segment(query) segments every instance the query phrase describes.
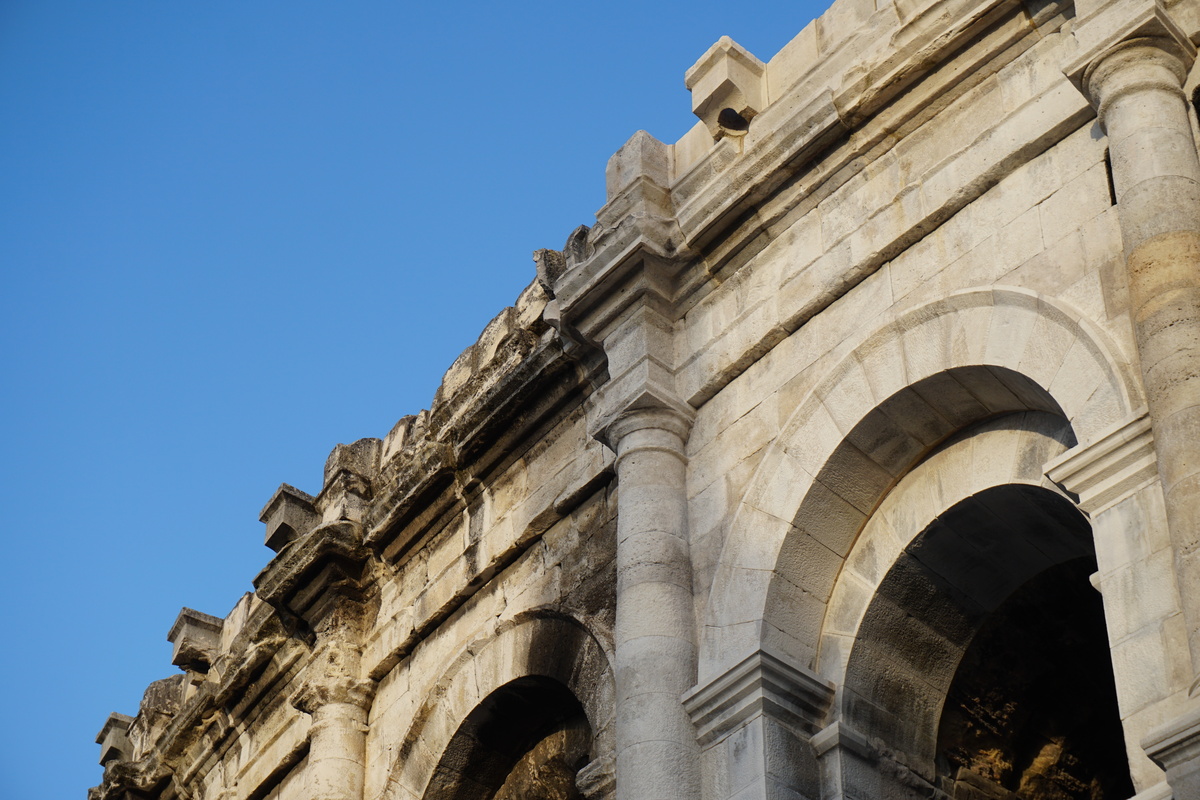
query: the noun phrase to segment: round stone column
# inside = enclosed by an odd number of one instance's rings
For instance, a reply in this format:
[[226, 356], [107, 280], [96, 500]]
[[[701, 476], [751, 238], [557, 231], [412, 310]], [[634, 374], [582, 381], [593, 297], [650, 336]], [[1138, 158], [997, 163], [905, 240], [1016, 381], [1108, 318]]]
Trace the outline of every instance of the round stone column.
[[647, 408], [624, 412], [607, 429], [607, 438], [615, 451], [618, 486], [616, 644], [616, 791], [618, 800], [694, 800], [699, 794], [698, 748], [694, 728], [680, 700], [695, 682], [696, 657], [691, 566], [687, 525], [685, 444], [691, 423], [680, 411], [664, 408]]
[[359, 656], [356, 647], [333, 645], [318, 655], [313, 664], [320, 664], [319, 671], [310, 677], [293, 700], [293, 704], [300, 710], [311, 715], [310, 746], [304, 778], [310, 800], [363, 800], [365, 774], [367, 721], [374, 682], [357, 680]]
[[1082, 78], [1107, 135], [1127, 264], [1131, 309], [1172, 541], [1194, 673], [1200, 665], [1200, 383], [1200, 167], [1182, 86], [1195, 54], [1188, 44], [1168, 35], [1132, 38], [1117, 44], [1094, 60]]

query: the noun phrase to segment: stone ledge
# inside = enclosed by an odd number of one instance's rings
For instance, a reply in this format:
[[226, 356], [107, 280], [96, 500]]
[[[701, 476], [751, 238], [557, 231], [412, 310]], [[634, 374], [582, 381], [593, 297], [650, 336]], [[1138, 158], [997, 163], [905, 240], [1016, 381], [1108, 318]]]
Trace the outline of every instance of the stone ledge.
[[1094, 442], [1078, 445], [1047, 464], [1046, 475], [1054, 483], [1078, 499], [1078, 505], [1093, 518], [1128, 497], [1142, 486], [1158, 477], [1158, 472], [1151, 425], [1146, 407], [1141, 407], [1131, 418], [1112, 427]]
[[817, 730], [827, 711], [834, 695], [833, 687], [809, 671], [796, 668], [764, 650], [759, 650], [705, 686], [696, 688], [683, 697], [683, 705], [696, 727], [698, 740], [703, 748], [726, 736], [756, 716], [764, 715], [805, 736], [809, 736]]

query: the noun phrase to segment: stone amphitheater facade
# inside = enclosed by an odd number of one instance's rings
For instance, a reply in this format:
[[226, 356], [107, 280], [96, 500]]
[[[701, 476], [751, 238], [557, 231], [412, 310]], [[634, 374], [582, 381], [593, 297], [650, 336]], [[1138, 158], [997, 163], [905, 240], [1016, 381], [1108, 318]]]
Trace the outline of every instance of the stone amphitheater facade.
[[674, 145], [638, 132], [607, 164], [607, 204], [558, 251], [535, 252], [536, 279], [449, 368], [429, 410], [401, 419], [389, 434], [334, 448], [316, 496], [283, 484], [261, 513], [273, 558], [223, 619], [184, 608], [169, 635], [179, 673], [150, 687], [136, 716], [111, 715], [98, 739], [106, 775], [90, 800], [844, 799], [1196, 800], [1200, 794], [1200, 170], [1195, 102], [1200, 0], [839, 0], [766, 64], [725, 37], [685, 73], [699, 123]]

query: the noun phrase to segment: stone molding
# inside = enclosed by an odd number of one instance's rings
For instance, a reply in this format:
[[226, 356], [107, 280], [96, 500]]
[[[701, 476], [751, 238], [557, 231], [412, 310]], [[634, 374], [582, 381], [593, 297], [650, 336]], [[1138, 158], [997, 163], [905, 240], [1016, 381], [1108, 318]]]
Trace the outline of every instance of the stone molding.
[[1150, 420], [1146, 407], [1142, 407], [1129, 419], [1113, 427], [1093, 442], [1076, 446], [1046, 465], [1046, 475], [1054, 483], [1078, 499], [1077, 504], [1093, 518], [1131, 495], [1140, 488], [1159, 477]]
[[337, 594], [358, 594], [367, 575], [370, 552], [362, 543], [362, 526], [348, 521], [341, 521], [318, 527], [271, 562], [254, 580], [255, 591], [261, 599], [278, 610], [303, 618], [330, 596]]
[[611, 757], [600, 757], [583, 766], [576, 775], [576, 785], [580, 792], [586, 800], [610, 800], [615, 797], [615, 763]]
[[874, 757], [874, 752], [865, 736], [841, 720], [832, 723], [812, 736], [811, 742], [818, 757], [821, 757], [835, 748], [847, 751], [865, 759], [870, 759]]
[[1173, 800], [1173, 793], [1169, 784], [1164, 781], [1140, 792], [1129, 800]]
[[1154, 729], [1140, 742], [1147, 755], [1167, 773], [1167, 779], [1179, 797], [1187, 796], [1180, 792], [1180, 786], [1195, 788], [1200, 781], [1196, 776], [1200, 771], [1200, 705], [1192, 701], [1178, 717]]
[[812, 736], [826, 715], [834, 694], [833, 687], [808, 670], [791, 666], [780, 658], [760, 649], [703, 687], [696, 687], [683, 698], [684, 706], [696, 727], [698, 741], [703, 748], [726, 736], [755, 717], [765, 715], [805, 738]]

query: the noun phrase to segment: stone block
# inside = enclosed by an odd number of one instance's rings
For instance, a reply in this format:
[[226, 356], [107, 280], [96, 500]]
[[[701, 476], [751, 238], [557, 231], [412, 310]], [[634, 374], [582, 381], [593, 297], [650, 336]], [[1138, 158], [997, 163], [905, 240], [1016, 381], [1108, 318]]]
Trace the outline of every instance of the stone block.
[[740, 135], [745, 132], [747, 123], [764, 108], [767, 100], [766, 67], [762, 62], [727, 36], [722, 36], [685, 74], [685, 86], [692, 94], [693, 113], [705, 124], [714, 139], [727, 135]]
[[221, 636], [224, 620], [187, 608], [183, 608], [166, 637], [173, 644], [172, 664], [190, 670], [205, 672], [214, 664], [220, 652]]
[[110, 714], [96, 738], [96, 743], [101, 745], [101, 752], [99, 763], [105, 765], [114, 760], [129, 760], [134, 756], [128, 736], [129, 729], [135, 718], [114, 712]]
[[286, 545], [310, 532], [319, 522], [320, 518], [314, 506], [315, 498], [285, 483], [280, 485], [260, 514], [260, 521], [266, 523], [265, 545], [276, 552], [280, 552]]

